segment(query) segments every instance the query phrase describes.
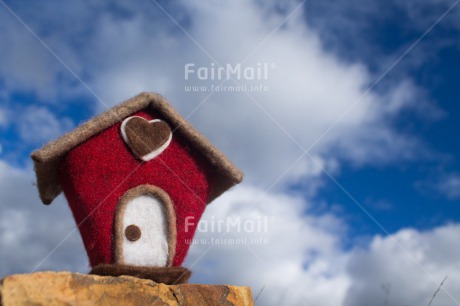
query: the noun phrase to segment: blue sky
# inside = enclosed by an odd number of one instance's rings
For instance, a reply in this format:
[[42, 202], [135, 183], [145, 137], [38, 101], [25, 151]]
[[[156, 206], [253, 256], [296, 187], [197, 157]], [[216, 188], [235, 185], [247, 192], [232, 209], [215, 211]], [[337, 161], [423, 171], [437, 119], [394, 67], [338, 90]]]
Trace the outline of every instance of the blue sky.
[[[458, 99], [459, 95], [458, 78], [459, 56], [458, 41], [459, 35], [458, 26], [451, 26], [442, 20], [428, 32], [429, 27], [419, 26], [418, 21], [410, 22], [410, 12], [397, 8], [391, 2], [379, 5], [383, 12], [373, 20], [369, 20], [370, 14], [357, 10], [355, 6], [343, 6], [338, 10], [347, 16], [347, 11], [354, 11], [354, 17], [364, 22], [366, 26], [350, 23], [347, 30], [321, 25], [324, 21], [313, 13], [316, 10], [322, 11], [331, 7], [319, 2], [314, 2], [305, 8], [310, 17], [309, 24], [320, 32], [320, 36], [324, 37], [326, 48], [330, 49], [346, 60], [360, 60], [365, 62], [367, 66], [378, 74], [387, 67], [381, 67], [382, 57], [397, 57], [406, 52], [414, 42], [418, 42], [402, 61], [391, 70], [383, 82], [396, 82], [402, 77], [409, 77], [421, 90], [439, 114], [432, 120], [425, 120], [428, 116], [410, 111], [400, 114], [392, 124], [395, 129], [416, 135], [428, 151], [427, 155], [412, 161], [400, 162], [382, 167], [351, 168], [343, 171], [339, 179], [345, 188], [374, 215], [378, 215], [380, 221], [390, 233], [404, 227], [423, 229], [459, 220], [458, 196], [448, 192], [439, 185], [450, 176], [456, 176], [459, 171], [458, 159], [460, 146], [455, 143], [456, 133], [460, 128]], [[346, 212], [356, 216], [360, 212], [341, 190], [332, 184], [323, 190], [322, 196], [329, 196], [342, 203]], [[365, 233], [378, 233], [382, 230], [363, 214], [355, 220], [362, 225], [361, 230]], [[455, 4], [446, 2], [445, 7]], [[433, 8], [440, 10], [441, 5]], [[335, 3], [332, 7], [341, 7]]]
[[[460, 147], [457, 142], [460, 119], [458, 72], [460, 68], [460, 9], [456, 1], [290, 1], [180, 1], [173, 4], [161, 1], [139, 1], [135, 4], [118, 1], [99, 2], [89, 1], [77, 2], [0, 1], [0, 215], [0, 260], [9, 263], [0, 269], [1, 275], [47, 269], [86, 272], [89, 265], [63, 196], [50, 207], [41, 206], [35, 188], [29, 153], [98, 113], [142, 91], [155, 91], [167, 97], [175, 108], [233, 160], [246, 174], [245, 182], [209, 206], [203, 221], [240, 217], [249, 221], [265, 217], [270, 220], [268, 233], [202, 231], [196, 235], [208, 243], [193, 245], [186, 263], [194, 272], [193, 282], [249, 284], [255, 295], [264, 288], [257, 305], [333, 305], [382, 304], [386, 296], [380, 285], [391, 283], [390, 304], [425, 305], [444, 277], [449, 276], [437, 299], [438, 305], [460, 305], [458, 285], [460, 270], [458, 239], [460, 232]], [[187, 91], [187, 86], [219, 86], [220, 80], [203, 80], [194, 75], [185, 80], [184, 69], [189, 62], [198, 67], [237, 65], [250, 68], [265, 63], [269, 64], [268, 79], [225, 79], [223, 86], [261, 85], [267, 92]], [[238, 239], [266, 237], [268, 244], [236, 246], [225, 242], [212, 245], [211, 241], [227, 238]], [[49, 232], [49, 223], [58, 230]], [[25, 253], [23, 245], [31, 245]]]

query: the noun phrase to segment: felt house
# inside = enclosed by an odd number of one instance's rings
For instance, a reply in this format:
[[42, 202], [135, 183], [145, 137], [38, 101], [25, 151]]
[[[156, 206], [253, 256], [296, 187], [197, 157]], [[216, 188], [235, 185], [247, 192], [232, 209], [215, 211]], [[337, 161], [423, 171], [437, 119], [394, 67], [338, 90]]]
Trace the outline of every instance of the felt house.
[[104, 275], [133, 275], [167, 283], [185, 282], [190, 275], [189, 271], [181, 266], [190, 246], [187, 242], [193, 238], [199, 220], [206, 206], [225, 191], [242, 180], [243, 174], [229, 160], [172, 108], [166, 100], [158, 94], [142, 93], [83, 124], [67, 134], [32, 153], [40, 198], [44, 204], [49, 204], [63, 191], [68, 202], [82, 237], [92, 268], [92, 273]]

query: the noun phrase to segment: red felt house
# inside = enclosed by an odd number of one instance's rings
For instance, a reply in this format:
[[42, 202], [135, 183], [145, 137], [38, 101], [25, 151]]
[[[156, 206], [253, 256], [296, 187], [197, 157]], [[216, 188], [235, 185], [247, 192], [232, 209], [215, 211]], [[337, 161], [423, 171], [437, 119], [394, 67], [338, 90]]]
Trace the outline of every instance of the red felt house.
[[193, 237], [199, 220], [206, 206], [225, 191], [242, 180], [243, 174], [219, 151], [170, 106], [164, 98], [157, 94], [143, 93], [90, 120], [55, 141], [32, 153], [40, 196], [43, 204], [50, 204], [62, 190], [65, 194], [79, 229], [93, 269], [92, 273], [104, 275], [133, 275], [167, 283], [186, 282], [191, 273], [181, 266], [190, 245], [186, 243]]

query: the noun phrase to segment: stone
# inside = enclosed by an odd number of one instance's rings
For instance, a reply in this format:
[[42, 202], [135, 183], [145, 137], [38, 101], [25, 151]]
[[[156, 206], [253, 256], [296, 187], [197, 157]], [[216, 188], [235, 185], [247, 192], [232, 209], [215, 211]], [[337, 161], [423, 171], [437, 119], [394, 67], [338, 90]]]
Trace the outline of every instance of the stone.
[[90, 275], [67, 272], [38, 272], [30, 274], [20, 274], [7, 276], [0, 281], [0, 305], [4, 306], [19, 305], [47, 305], [51, 306], [64, 305], [229, 305], [248, 306], [253, 304], [250, 288], [242, 286], [190, 284], [172, 285], [159, 284], [149, 280], [128, 276], [117, 277]]

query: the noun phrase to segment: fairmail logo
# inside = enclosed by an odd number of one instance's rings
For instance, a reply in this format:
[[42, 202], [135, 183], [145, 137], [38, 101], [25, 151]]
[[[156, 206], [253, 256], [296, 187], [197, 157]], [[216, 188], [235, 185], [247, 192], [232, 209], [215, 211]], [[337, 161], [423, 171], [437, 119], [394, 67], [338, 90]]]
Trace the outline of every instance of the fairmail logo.
[[202, 80], [215, 80], [219, 81], [224, 80], [235, 80], [254, 81], [267, 80], [269, 79], [270, 71], [276, 68], [275, 63], [258, 63], [254, 66], [243, 66], [240, 64], [228, 64], [221, 66], [212, 63], [208, 66], [198, 66], [193, 63], [187, 63], [184, 67], [184, 76], [185, 80], [195, 79]]
[[230, 217], [222, 218], [216, 218], [213, 216], [208, 219], [203, 219], [196, 223], [197, 221], [194, 216], [187, 216], [185, 219], [185, 232], [188, 232], [193, 229], [197, 226], [198, 231], [202, 232], [223, 233], [269, 233], [269, 220], [268, 216], [265, 216], [253, 218], [243, 218], [239, 216]]

